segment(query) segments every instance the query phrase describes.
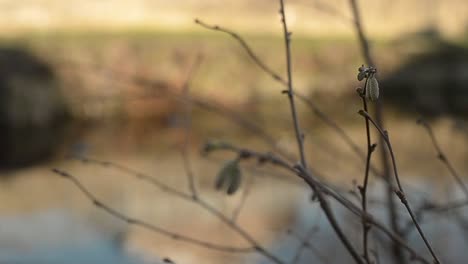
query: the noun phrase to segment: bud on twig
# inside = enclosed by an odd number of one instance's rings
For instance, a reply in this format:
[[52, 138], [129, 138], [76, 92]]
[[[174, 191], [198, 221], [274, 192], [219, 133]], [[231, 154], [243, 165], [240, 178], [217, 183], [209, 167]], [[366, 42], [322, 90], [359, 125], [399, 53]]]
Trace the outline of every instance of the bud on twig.
[[374, 101], [378, 100], [379, 96], [379, 85], [377, 80], [373, 75], [367, 79], [366, 86], [366, 98], [370, 100], [370, 101]]

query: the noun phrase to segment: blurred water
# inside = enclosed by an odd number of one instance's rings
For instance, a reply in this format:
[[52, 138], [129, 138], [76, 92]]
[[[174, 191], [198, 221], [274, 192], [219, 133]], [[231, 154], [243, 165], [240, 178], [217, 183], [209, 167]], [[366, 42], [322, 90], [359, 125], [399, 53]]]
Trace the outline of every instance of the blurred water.
[[[133, 264], [156, 263], [154, 259], [148, 263], [148, 256], [169, 256], [179, 263], [200, 263], [201, 259], [206, 263], [269, 263], [265, 258], [257, 254], [225, 256], [200, 254], [200, 252], [217, 253], [151, 234], [148, 230], [132, 230], [125, 224], [89, 205], [95, 216], [103, 217], [104, 225], [98, 221], [87, 218], [85, 213], [70, 209], [43, 209], [11, 214], [3, 212], [0, 218], [0, 263], [23, 264], [43, 263], [52, 264], [76, 264], [80, 263], [99, 264], [115, 263], [120, 264]], [[294, 258], [300, 243], [296, 236], [305, 237], [310, 233], [309, 243], [316, 250], [305, 249], [299, 263], [349, 263], [349, 255], [339, 241], [317, 203], [310, 201], [310, 190], [303, 186], [285, 186], [283, 182], [264, 183], [256, 186], [252, 195], [248, 198], [250, 202], [241, 215], [241, 225], [254, 235], [263, 246], [288, 263]], [[133, 197], [128, 193], [123, 211], [156, 224], [181, 233], [208, 241], [218, 241], [222, 244], [234, 244], [235, 239], [227, 231], [219, 229], [219, 220], [203, 215], [202, 210], [196, 206], [189, 204], [185, 206], [171, 196], [164, 196], [150, 188], [146, 191], [144, 187], [135, 185], [131, 189], [137, 189], [138, 197]], [[441, 214], [426, 214], [421, 221], [424, 231], [438, 253], [445, 263], [465, 263], [468, 258], [468, 242], [466, 229], [457, 222], [458, 216], [453, 211]], [[417, 208], [424, 197], [441, 202], [464, 198], [456, 185], [444, 185], [415, 178], [403, 182], [413, 209]], [[337, 218], [357, 248], [361, 246], [361, 221], [338, 204], [332, 202]], [[376, 180], [369, 185], [370, 212], [388, 226], [387, 212], [384, 202], [384, 185]], [[373, 228], [372, 235], [372, 247], [379, 255], [380, 263], [393, 263], [389, 260], [388, 239]], [[210, 195], [213, 200], [209, 202], [224, 212], [229, 213], [231, 206], [236, 204], [232, 197], [215, 196], [204, 189], [204, 197]], [[412, 229], [407, 238], [409, 243], [422, 255], [429, 256], [418, 234]], [[402, 205], [398, 202], [398, 209], [402, 219], [402, 224], [406, 224], [409, 218]], [[75, 193], [81, 202], [89, 202], [70, 185], [66, 195], [71, 196]], [[457, 210], [467, 218], [468, 210]], [[285, 222], [274, 222], [281, 218], [289, 219]], [[285, 233], [290, 228], [296, 235]], [[377, 241], [382, 242], [381, 246], [375, 247]], [[356, 197], [348, 196], [357, 203]], [[113, 203], [120, 198], [114, 196]], [[145, 254], [137, 256], [135, 252]]]
[[121, 239], [119, 233], [109, 234], [104, 233], [91, 224], [72, 216], [69, 212], [58, 210], [47, 210], [27, 214], [11, 216], [4, 216], [0, 217], [0, 263], [41, 264], [39, 263], [56, 264], [140, 264], [145, 263], [141, 260], [134, 256], [130, 256], [124, 252], [121, 246]]
[[[318, 203], [311, 203], [309, 194], [305, 193], [304, 197], [299, 202], [295, 223], [291, 225], [292, 234], [283, 234], [273, 246], [274, 252], [285, 260], [294, 261], [302, 242], [298, 239], [306, 239], [310, 246], [302, 251], [301, 256], [296, 263], [350, 263], [350, 255], [338, 239], [325, 216], [322, 212]], [[467, 263], [468, 259], [468, 231], [466, 227], [468, 212], [467, 207], [456, 210], [439, 213], [426, 213], [419, 221], [424, 232], [439, 258], [445, 263]], [[424, 198], [430, 198], [443, 203], [446, 199], [455, 200], [463, 200], [464, 196], [454, 184], [448, 188], [449, 198], [440, 196], [440, 186], [427, 181], [414, 180], [404, 184], [412, 208], [415, 212]], [[339, 223], [355, 247], [360, 252], [362, 236], [360, 219], [332, 200], [334, 211]], [[371, 257], [378, 257], [378, 264], [393, 263], [389, 241], [384, 234], [373, 228], [370, 237], [370, 247]], [[408, 243], [419, 254], [427, 259], [432, 259], [416, 229], [412, 228], [406, 238]], [[369, 211], [377, 219], [389, 227], [388, 211], [384, 203], [375, 203], [369, 206]], [[370, 186], [369, 200], [378, 201], [384, 201], [385, 187], [380, 181]], [[398, 200], [397, 207], [400, 217], [400, 227], [406, 226], [410, 221], [409, 216], [402, 204]], [[257, 263], [270, 263], [263, 259]], [[409, 260], [409, 254], [405, 257]]]

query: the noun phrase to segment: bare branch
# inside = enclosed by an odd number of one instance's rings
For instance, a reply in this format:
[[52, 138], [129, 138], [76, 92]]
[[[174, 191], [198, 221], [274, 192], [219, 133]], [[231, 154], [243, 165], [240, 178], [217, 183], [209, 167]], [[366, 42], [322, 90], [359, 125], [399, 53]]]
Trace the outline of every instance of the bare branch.
[[330, 263], [326, 256], [323, 255], [310, 241], [313, 237], [319, 231], [319, 221], [321, 214], [316, 214], [314, 218], [314, 222], [304, 235], [299, 234], [293, 230], [288, 230], [287, 233], [296, 239], [300, 242], [300, 246], [298, 247], [290, 264], [294, 264], [299, 263], [302, 256], [304, 250], [307, 249], [313, 253], [323, 264]]
[[446, 155], [442, 150], [437, 140], [436, 139], [434, 134], [432, 128], [429, 123], [422, 119], [420, 119], [416, 122], [420, 125], [426, 130], [437, 153], [437, 157], [447, 168], [450, 172], [450, 173], [456, 181], [461, 190], [464, 192], [466, 198], [468, 199], [468, 188], [466, 184], [464, 182], [462, 178], [455, 169], [454, 167]]
[[[374, 152], [376, 145], [371, 143], [371, 137], [370, 130], [369, 121], [366, 117], [365, 122], [366, 133], [367, 145], [367, 156], [365, 166], [365, 170], [363, 182], [362, 186], [359, 186], [359, 190], [361, 195], [362, 208], [365, 214], [367, 212], [367, 193], [369, 177], [369, 172], [371, 160], [372, 153]], [[363, 254], [364, 258], [368, 264], [371, 263], [369, 255], [368, 246], [368, 236], [371, 226], [367, 222], [363, 216], [362, 220], [363, 236]], [[367, 103], [365, 96], [365, 89], [362, 93], [358, 92], [360, 97], [361, 97], [364, 109], [367, 113], [368, 110]], [[368, 79], [366, 79], [366, 83], [364, 87], [366, 87], [367, 87], [367, 83]]]
[[295, 230], [289, 230], [289, 234], [298, 240], [301, 244], [297, 251], [296, 252], [292, 261], [291, 260], [291, 264], [294, 264], [299, 263], [300, 260], [304, 249], [307, 249], [313, 253], [321, 263], [326, 264], [326, 263], [330, 263], [326, 256], [322, 255], [322, 252], [315, 247], [310, 241], [312, 237], [317, 231], [317, 226], [313, 226], [306, 232], [307, 233], [303, 236], [293, 231]]
[[390, 153], [396, 182], [397, 182], [398, 190], [394, 191], [399, 198], [402, 203], [406, 208], [411, 218], [426, 246], [434, 259], [435, 263], [441, 263], [431, 246], [419, 224], [417, 219], [409, 204], [400, 181], [400, 178], [398, 174], [394, 153], [389, 138], [388, 132], [383, 130], [377, 124], [369, 115], [366, 111], [360, 109], [359, 114], [361, 115], [370, 121], [379, 132], [385, 142]]
[[[259, 163], [269, 163], [292, 173], [301, 179], [305, 181], [307, 185], [311, 188], [319, 189], [321, 192], [315, 192], [318, 194], [324, 193], [336, 200], [336, 201], [355, 215], [359, 217], [365, 217], [368, 223], [374, 226], [388, 236], [393, 241], [400, 246], [408, 251], [412, 259], [418, 260], [423, 263], [430, 264], [431, 262], [427, 260], [410, 247], [400, 235], [391, 231], [383, 224], [377, 220], [371, 215], [364, 212], [352, 202], [336, 192], [331, 188], [323, 183], [317, 180], [307, 171], [296, 165], [291, 165], [286, 161], [270, 153], [263, 153], [243, 148], [241, 148], [225, 143], [217, 143], [205, 145], [205, 150], [207, 153], [221, 150], [234, 152], [244, 159], [257, 159]], [[321, 201], [321, 196], [317, 196], [320, 202], [323, 210], [324, 205]], [[324, 210], [327, 220], [329, 211]], [[329, 203], [325, 203], [325, 207], [327, 207]]]
[[191, 131], [192, 123], [192, 102], [190, 96], [190, 82], [193, 76], [194, 71], [198, 68], [201, 62], [202, 57], [199, 55], [190, 69], [187, 77], [182, 86], [182, 91], [186, 101], [184, 105], [185, 107], [185, 120], [184, 124], [185, 128], [185, 137], [181, 151], [181, 156], [182, 154], [184, 168], [187, 176], [189, 188], [194, 199], [198, 199], [198, 195], [195, 183], [194, 175], [191, 164], [189, 156], [190, 144]]
[[[380, 157], [383, 167], [382, 176], [386, 183], [386, 198], [388, 203], [389, 221], [394, 232], [400, 235], [402, 235], [399, 224], [399, 216], [397, 211], [393, 194], [392, 179], [390, 175], [390, 166], [387, 152], [382, 148], [380, 152]], [[362, 55], [367, 65], [377, 68], [375, 61], [372, 55], [370, 45], [363, 28], [357, 0], [349, 0], [353, 16], [354, 28], [358, 37]], [[383, 104], [382, 100], [378, 100], [374, 110], [377, 123], [379, 126], [383, 127], [384, 122], [383, 113]], [[402, 264], [407, 263], [399, 246], [393, 243], [392, 248], [395, 262]], [[379, 137], [378, 144], [382, 146], [384, 145], [383, 139]]]
[[[220, 32], [225, 33], [237, 40], [255, 64], [274, 80], [287, 87], [289, 83], [270, 67], [254, 52], [252, 47], [249, 46], [244, 38], [238, 33], [232, 30], [216, 25], [210, 25], [198, 19], [194, 22], [207, 29]], [[346, 132], [343, 128], [342, 128], [333, 120], [322, 111], [313, 101], [303, 94], [295, 90], [294, 91], [294, 96], [307, 105], [317, 117], [334, 130], [350, 147], [355, 153], [365, 161], [366, 158], [364, 153]], [[370, 169], [375, 175], [380, 176], [381, 174], [371, 163]]]
[[124, 166], [109, 162], [101, 161], [94, 159], [79, 157], [74, 158], [85, 162], [107, 167], [111, 167], [150, 184], [171, 195], [193, 203], [197, 205], [220, 220], [238, 234], [245, 240], [251, 244], [255, 251], [269, 259], [273, 262], [279, 264], [284, 262], [275, 256], [262, 246], [244, 229], [218, 210], [199, 197], [195, 197], [191, 195], [177, 190], [159, 181], [155, 178], [148, 175], [126, 167]]
[[[298, 168], [300, 172], [307, 171], [307, 165], [304, 148], [304, 136], [301, 131], [298, 117], [293, 94], [294, 95], [292, 75], [291, 52], [290, 46], [292, 33], [288, 30], [287, 21], [285, 13], [284, 0], [279, 0], [280, 6], [279, 12], [281, 16], [281, 20], [283, 27], [283, 34], [285, 43], [285, 47], [288, 91], [284, 91], [287, 95], [289, 100], [291, 113], [293, 121], [294, 129], [300, 156], [301, 164]], [[310, 181], [310, 186], [316, 195], [325, 214], [330, 224], [338, 237], [355, 261], [357, 263], [364, 263], [359, 255], [339, 225], [327, 200], [323, 195], [319, 187], [312, 181]], [[312, 178], [309, 174], [303, 176], [305, 180]]]
[[198, 19], [195, 19], [195, 23], [207, 29], [213, 30], [221, 32], [228, 34], [239, 42], [241, 46], [245, 49], [249, 56], [261, 69], [267, 73], [272, 76], [272, 78], [284, 84], [285, 85], [287, 85], [287, 81], [282, 78], [279, 74], [275, 72], [262, 61], [253, 51], [247, 43], [240, 35], [233, 31], [223, 27], [221, 27], [217, 25], [209, 25]]
[[250, 247], [234, 247], [221, 245], [193, 238], [164, 229], [141, 220], [129, 217], [113, 208], [107, 205], [94, 196], [76, 177], [64, 171], [58, 169], [54, 169], [51, 171], [71, 181], [97, 208], [102, 210], [116, 218], [117, 218], [127, 223], [139, 226], [149, 230], [156, 233], [169, 237], [175, 240], [178, 240], [209, 249], [225, 252], [236, 253], [244, 253], [255, 252], [256, 250], [254, 246]]
[[[272, 150], [289, 160], [293, 160], [294, 156], [279, 146], [278, 146], [277, 141], [270, 133], [257, 124], [239, 114], [234, 110], [207, 98], [192, 95], [190, 101], [192, 105], [211, 113], [224, 117], [240, 127], [249, 131], [259, 139], [272, 148]], [[124, 75], [116, 75], [110, 80], [114, 81], [120, 85], [127, 85], [132, 86], [137, 85], [145, 88], [148, 92], [139, 96], [132, 97], [131, 100], [136, 99], [156, 97], [163, 95], [171, 96], [182, 102], [189, 102], [186, 98], [180, 96], [180, 93], [175, 92], [167, 87], [159, 81], [144, 77], [139, 76], [131, 77], [127, 77]], [[97, 74], [92, 69], [92, 62], [90, 68], [83, 67], [79, 70], [88, 70], [88, 74]], [[116, 99], [110, 95], [105, 97], [99, 97], [100, 100], [107, 99]], [[72, 62], [66, 61], [62, 63], [74, 63]]]
[[[460, 188], [464, 193], [466, 197], [465, 199], [456, 201], [452, 201], [441, 204], [433, 201], [426, 201], [418, 208], [415, 211], [416, 218], [420, 219], [420, 222], [423, 218], [423, 215], [427, 213], [446, 213], [446, 212], [468, 206], [468, 189], [466, 185], [460, 176], [456, 171], [451, 163], [447, 158], [445, 154], [442, 150], [438, 142], [435, 137], [432, 127], [423, 119], [421, 118], [417, 120], [417, 124], [421, 125], [427, 132], [435, 149], [437, 154], [437, 158], [446, 166], [456, 181]], [[403, 234], [407, 234], [411, 232], [413, 228], [412, 222], [408, 222], [403, 230]]]
[[349, 0], [350, 2], [351, 8], [353, 15], [354, 29], [355, 29], [358, 36], [362, 53], [367, 65], [369, 66], [376, 67], [373, 58], [371, 54], [369, 42], [364, 32], [361, 21], [361, 18], [358, 5], [357, 0]]
[[307, 169], [307, 165], [304, 148], [304, 136], [301, 130], [300, 126], [294, 98], [294, 94], [292, 74], [291, 47], [290, 49], [291, 37], [292, 33], [288, 29], [285, 12], [284, 4], [284, 0], [279, 0], [280, 6], [279, 12], [281, 16], [281, 20], [283, 28], [283, 33], [285, 44], [286, 63], [287, 75], [287, 82], [288, 90], [283, 92], [287, 94], [289, 101], [290, 105], [290, 109], [293, 121], [294, 129], [299, 151], [300, 156], [301, 164], [303, 168]]

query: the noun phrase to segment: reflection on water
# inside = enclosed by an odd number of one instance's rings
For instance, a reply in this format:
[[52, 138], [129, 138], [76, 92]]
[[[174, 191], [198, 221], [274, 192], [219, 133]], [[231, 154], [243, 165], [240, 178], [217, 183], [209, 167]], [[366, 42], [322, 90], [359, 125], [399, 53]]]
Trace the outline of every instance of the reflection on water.
[[[326, 218], [320, 210], [318, 202], [312, 206], [308, 195], [300, 200], [296, 220], [292, 225], [295, 235], [284, 234], [274, 246], [284, 259], [293, 260], [301, 243], [298, 238], [309, 238], [310, 248], [304, 250], [298, 263], [349, 263], [349, 255], [337, 238]], [[468, 231], [467, 227], [468, 219], [468, 209], [462, 209], [457, 211], [452, 211], [428, 213], [419, 218], [421, 226], [441, 260], [445, 263], [465, 263], [468, 259]], [[432, 199], [440, 203], [449, 202], [449, 200], [464, 200], [464, 196], [457, 186], [450, 184], [443, 186], [420, 180], [415, 180], [404, 183], [410, 203], [416, 211], [425, 199]], [[360, 249], [361, 237], [361, 221], [337, 203], [333, 203], [337, 217], [352, 241], [359, 241], [354, 245]], [[387, 208], [384, 202], [385, 185], [375, 182], [370, 188], [369, 200], [371, 205], [369, 210], [375, 217], [389, 226]], [[372, 229], [370, 241], [372, 255], [379, 258], [379, 263], [393, 263], [391, 255], [389, 240], [383, 233]], [[418, 253], [430, 259], [430, 256], [414, 226], [408, 228], [407, 237], [408, 243], [414, 247]], [[401, 217], [401, 226], [407, 226], [410, 220], [407, 212], [402, 204], [398, 204], [398, 210]]]
[[[154, 234], [144, 229], [128, 226], [95, 208], [72, 186], [62, 179], [50, 176], [44, 168], [38, 168], [9, 183], [10, 194], [6, 189], [2, 189], [2, 215], [0, 219], [0, 263], [55, 263], [59, 264], [90, 263], [116, 263], [127, 264], [156, 263], [157, 259], [168, 256], [179, 263], [267, 263], [263, 257], [254, 254], [242, 255], [223, 254], [193, 246], [189, 244]], [[275, 254], [285, 261], [293, 259], [300, 244], [297, 237], [286, 232], [288, 228], [301, 237], [310, 233], [310, 243], [315, 250], [304, 250], [301, 263], [345, 263], [350, 260], [317, 204], [310, 201], [310, 192], [298, 182], [278, 180], [259, 173], [255, 179], [252, 192], [238, 222]], [[97, 195], [112, 206], [132, 216], [176, 232], [222, 244], [243, 245], [245, 243], [218, 221], [195, 205], [163, 193], [120, 172], [107, 168], [101, 168], [75, 162], [62, 162], [54, 165], [66, 168], [77, 176]], [[466, 231], [458, 221], [468, 217], [468, 210], [461, 210], [463, 217], [453, 212], [427, 214], [421, 219], [422, 227], [445, 263], [461, 263], [468, 258]], [[450, 183], [450, 179], [436, 183], [417, 178], [404, 180], [404, 185], [414, 209], [425, 198], [441, 202], [463, 198], [457, 187]], [[177, 161], [159, 157], [156, 163], [150, 163], [148, 159], [115, 158], [116, 163], [129, 164], [183, 190], [186, 185], [180, 170], [174, 170]], [[214, 191], [210, 185], [219, 164], [204, 165], [195, 171], [199, 176], [202, 171], [207, 173], [209, 177], [200, 180], [202, 197], [226, 215], [230, 215], [240, 200], [239, 194], [229, 198]], [[359, 249], [361, 221], [335, 203], [334, 207], [338, 220]], [[370, 209], [376, 217], [386, 223], [386, 211], [383, 196], [384, 188], [377, 180], [370, 184]], [[388, 263], [388, 239], [376, 230], [372, 236], [372, 241], [384, 243], [376, 249], [382, 263]], [[416, 232], [412, 229], [407, 239], [422, 255], [427, 256], [427, 252]], [[403, 206], [399, 205], [403, 226], [408, 218]], [[9, 201], [17, 208], [24, 207], [23, 212], [10, 212]], [[252, 173], [245, 171], [245, 177], [251, 177]], [[350, 199], [358, 203], [357, 199], [349, 194]], [[204, 186], [203, 181], [209, 180], [208, 186]], [[203, 164], [198, 158], [195, 164]]]
[[37, 263], [58, 264], [81, 264], [85, 263], [94, 264], [104, 264], [108, 263], [125, 264], [141, 264], [143, 261], [126, 254], [121, 246], [121, 239], [118, 233], [111, 235], [103, 233], [90, 223], [88, 223], [75, 216], [68, 211], [56, 210], [46, 210], [33, 213], [22, 214], [11, 216], [4, 216], [0, 217], [0, 263], [16, 263], [33, 264]]

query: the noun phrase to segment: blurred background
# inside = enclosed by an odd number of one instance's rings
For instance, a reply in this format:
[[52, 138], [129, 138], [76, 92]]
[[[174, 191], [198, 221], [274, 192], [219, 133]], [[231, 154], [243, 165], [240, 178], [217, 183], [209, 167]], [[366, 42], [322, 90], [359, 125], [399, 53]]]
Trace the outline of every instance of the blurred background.
[[[210, 204], [228, 216], [239, 213], [237, 223], [286, 263], [346, 263], [349, 258], [322, 215], [318, 204], [310, 201], [310, 190], [299, 180], [270, 166], [257, 166], [254, 162], [241, 163], [243, 179], [239, 192], [231, 196], [214, 189], [215, 177], [225, 162], [236, 157], [232, 154], [199, 155], [205, 141], [218, 140], [266, 152], [280, 149], [298, 158], [288, 103], [281, 91], [285, 88], [256, 65], [238, 42], [226, 34], [206, 29], [194, 23], [195, 18], [233, 30], [243, 37], [262, 61], [281, 76], [285, 76], [285, 54], [277, 2], [269, 0], [246, 1], [186, 0], [93, 0], [70, 1], [52, 0], [0, 0], [0, 263], [157, 263], [166, 257], [177, 263], [269, 263], [266, 259], [254, 253], [242, 254], [215, 251], [170, 238], [124, 222], [98, 209], [71, 183], [51, 172], [51, 168], [58, 168], [73, 175], [101, 200], [122, 213], [174, 232], [224, 245], [244, 246], [248, 244], [225, 224], [198, 205], [162, 191], [119, 168], [76, 160], [70, 157], [87, 157], [124, 166], [149, 175], [178, 190], [189, 193], [183, 153], [187, 151], [200, 195]], [[377, 65], [384, 110], [385, 126], [390, 133], [401, 176], [415, 206], [426, 198], [442, 202], [464, 198], [463, 193], [440, 161], [427, 133], [415, 120], [423, 116], [433, 128], [439, 144], [462, 178], [468, 175], [468, 2], [461, 0], [441, 0], [381, 1], [361, 0], [359, 4], [364, 27]], [[349, 1], [286, 0], [286, 13], [292, 35], [292, 58], [295, 89], [313, 103], [314, 108], [300, 100], [298, 107], [310, 165], [317, 174], [353, 199], [357, 185], [362, 182], [365, 164], [358, 152], [366, 152], [364, 121], [356, 112], [363, 106], [354, 89], [363, 84], [356, 80], [357, 70], [364, 62], [356, 36]], [[467, 259], [468, 213], [461, 208], [452, 215], [429, 214], [423, 226], [446, 263], [464, 263]], [[372, 204], [369, 210], [387, 222], [383, 183], [372, 176], [370, 188]], [[337, 207], [337, 214], [360, 246], [360, 221]], [[302, 258], [295, 260], [302, 234], [310, 230], [311, 248], [305, 249]], [[424, 256], [428, 255], [415, 231], [406, 237]], [[392, 263], [387, 248], [375, 246], [382, 263]], [[317, 109], [346, 133], [347, 139], [317, 114]], [[400, 205], [402, 226], [408, 218]], [[380, 169], [380, 160], [376, 154], [372, 163]], [[358, 150], [349, 145], [348, 139], [356, 143]]]

